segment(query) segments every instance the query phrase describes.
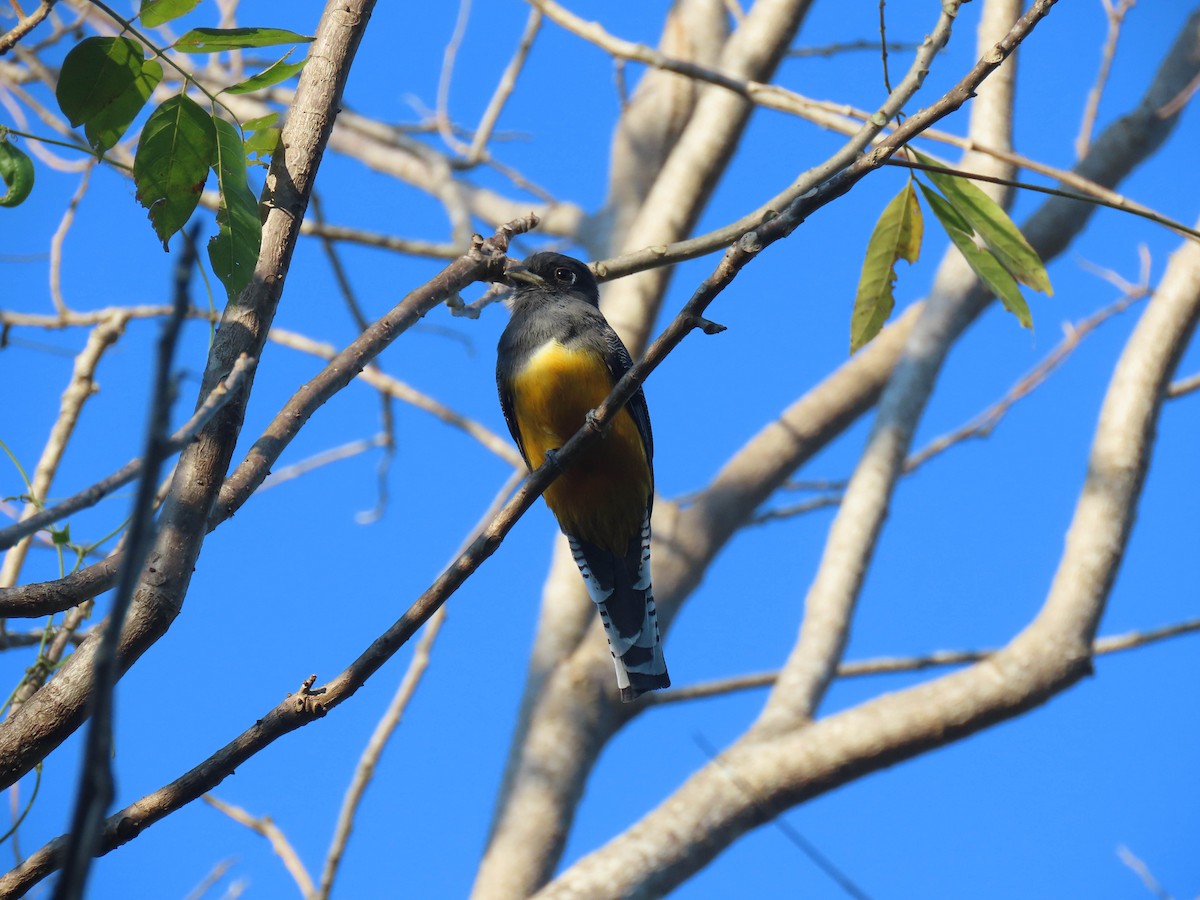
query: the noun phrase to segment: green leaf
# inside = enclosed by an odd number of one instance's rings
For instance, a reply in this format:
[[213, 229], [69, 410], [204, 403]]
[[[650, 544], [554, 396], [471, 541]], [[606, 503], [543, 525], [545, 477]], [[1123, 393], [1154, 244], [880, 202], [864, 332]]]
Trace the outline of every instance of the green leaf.
[[70, 535], [70, 528], [69, 523], [60, 529], [58, 528], [49, 528], [54, 546], [64, 546], [69, 544], [71, 540]]
[[244, 143], [245, 150], [248, 158], [256, 155], [260, 161], [270, 157], [278, 147], [281, 137], [281, 131], [277, 128], [265, 128], [253, 133]]
[[231, 28], [227, 29], [197, 28], [189, 31], [179, 38], [172, 46], [181, 52], [190, 54], [219, 52], [228, 50], [312, 42], [313, 38], [282, 29], [266, 28]]
[[961, 228], [962, 219], [949, 202], [934, 191], [921, 184], [922, 193], [951, 240], [963, 255], [967, 262], [988, 288], [994, 292], [1007, 310], [1015, 315], [1022, 327], [1032, 329], [1032, 319], [1030, 311], [1017, 283], [1012, 276], [994, 255], [976, 244], [971, 231]]
[[153, 112], [142, 131], [134, 162], [134, 179], [139, 202], [148, 209], [152, 224], [165, 249], [169, 238], [187, 222], [199, 201], [214, 155], [216, 140], [212, 118], [190, 98], [181, 94], [166, 101]]
[[182, 16], [197, 6], [200, 0], [142, 0], [139, 16], [143, 25], [147, 27], [155, 27]]
[[285, 81], [301, 71], [307, 62], [307, 58], [295, 63], [285, 62], [294, 50], [289, 50], [287, 54], [266, 69], [244, 81], [224, 89], [223, 93], [238, 94], [244, 94], [263, 89]]
[[894, 307], [893, 285], [896, 279], [895, 264], [901, 258], [912, 264], [918, 259], [923, 233], [923, 221], [918, 200], [911, 179], [887, 205], [878, 220], [869, 240], [857, 290], [851, 325], [851, 354], [855, 352], [871, 340], [887, 321]]
[[243, 132], [253, 132], [274, 125], [278, 120], [278, 112], [271, 112], [268, 115], [253, 119], [242, 123]]
[[91, 37], [82, 41], [68, 53], [61, 68], [56, 94], [60, 108], [74, 127], [83, 124], [89, 144], [102, 153], [114, 146], [127, 130], [163, 76], [162, 66], [155, 60], [145, 60], [141, 45], [131, 39]]
[[249, 282], [256, 266], [261, 245], [261, 226], [258, 204], [247, 183], [246, 152], [237, 129], [223, 119], [213, 118], [216, 134], [216, 157], [213, 167], [218, 176], [220, 201], [217, 217], [219, 232], [208, 244], [208, 253], [214, 272], [225, 286], [230, 300], [234, 301]]
[[7, 140], [0, 140], [0, 177], [7, 189], [6, 193], [0, 197], [0, 207], [14, 207], [20, 205], [31, 193], [34, 181], [34, 166], [28, 155]]
[[[984, 242], [1016, 280], [1049, 296], [1053, 291], [1043, 262], [1005, 211], [977, 186], [968, 179], [930, 171], [926, 174], [958, 212], [968, 221]], [[927, 165], [938, 165], [936, 161], [917, 153], [918, 160]]]

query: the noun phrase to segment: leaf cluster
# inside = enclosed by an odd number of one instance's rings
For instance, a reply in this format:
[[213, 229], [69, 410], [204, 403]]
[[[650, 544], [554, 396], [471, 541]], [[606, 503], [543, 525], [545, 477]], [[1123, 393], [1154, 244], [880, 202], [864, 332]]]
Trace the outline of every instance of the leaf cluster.
[[[1053, 292], [1044, 263], [1006, 213], [997, 203], [968, 179], [931, 168], [925, 170], [931, 186], [911, 175], [902, 190], [886, 205], [869, 238], [851, 320], [851, 354], [866, 344], [881, 330], [894, 309], [895, 264], [902, 259], [911, 264], [918, 260], [925, 224], [915, 184], [946, 234], [984, 284], [999, 298], [1005, 309], [1014, 314], [1023, 328], [1032, 328], [1032, 315], [1019, 287], [1019, 283], [1050, 296]], [[937, 167], [936, 161], [909, 149], [924, 166]]]
[[[294, 48], [268, 67], [213, 94], [199, 87], [189, 73], [125, 21], [119, 20], [125, 31], [117, 37], [87, 37], [72, 48], [63, 61], [55, 95], [61, 110], [73, 127], [82, 127], [88, 145], [100, 159], [119, 142], [146, 107], [164, 78], [164, 62], [184, 76], [182, 90], [152, 108], [142, 129], [134, 158], [133, 173], [137, 199], [147, 209], [154, 232], [167, 250], [169, 239], [188, 223], [200, 201], [210, 171], [216, 174], [219, 201], [217, 215], [218, 233], [208, 243], [209, 261], [232, 301], [250, 281], [261, 246], [261, 225], [257, 201], [248, 183], [247, 166], [263, 163], [278, 146], [280, 133], [274, 115], [241, 124], [219, 100], [220, 94], [244, 94], [269, 88], [298, 74], [308, 60], [288, 62]], [[168, 47], [182, 54], [202, 54], [310, 42], [310, 37], [277, 28], [193, 28]], [[16, 206], [28, 197], [33, 187], [33, 166], [27, 155], [0, 134], [0, 176], [7, 188], [0, 205]], [[192, 10], [199, 0], [142, 0], [139, 16], [143, 25], [155, 28]], [[187, 94], [195, 86], [210, 102], [207, 110]]]

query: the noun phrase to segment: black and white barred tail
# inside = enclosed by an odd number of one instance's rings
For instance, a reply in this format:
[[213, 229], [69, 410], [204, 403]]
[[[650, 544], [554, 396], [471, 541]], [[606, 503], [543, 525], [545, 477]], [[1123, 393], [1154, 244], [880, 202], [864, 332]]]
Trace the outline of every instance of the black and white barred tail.
[[642, 525], [639, 541], [631, 541], [630, 551], [623, 559], [609, 551], [567, 535], [572, 555], [582, 575], [591, 599], [597, 606], [614, 661], [617, 683], [622, 701], [628, 702], [649, 691], [668, 687], [670, 682], [662, 650], [661, 637], [652, 590], [650, 559], [650, 525], [648, 513]]

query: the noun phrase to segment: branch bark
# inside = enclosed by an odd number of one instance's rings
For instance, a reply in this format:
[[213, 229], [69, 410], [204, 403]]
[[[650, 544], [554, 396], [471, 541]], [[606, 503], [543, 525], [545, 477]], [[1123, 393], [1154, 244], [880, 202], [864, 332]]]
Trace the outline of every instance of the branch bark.
[[[331, 3], [323, 14], [284, 131], [281, 145], [267, 177], [262, 248], [252, 281], [237, 302], [227, 305], [211, 349], [199, 397], [205, 398], [227, 377], [241, 353], [259, 358], [279, 300], [312, 185], [338, 108], [349, 68], [373, 7], [371, 0]], [[172, 486], [161, 511], [159, 531], [137, 589], [118, 653], [122, 673], [165, 632], [181, 609], [208, 525], [209, 516], [232, 456], [249, 394], [248, 388], [224, 408], [181, 455]], [[89, 636], [56, 676], [0, 728], [0, 783], [6, 786], [25, 774], [83, 722], [92, 685], [91, 675], [97, 640]]]

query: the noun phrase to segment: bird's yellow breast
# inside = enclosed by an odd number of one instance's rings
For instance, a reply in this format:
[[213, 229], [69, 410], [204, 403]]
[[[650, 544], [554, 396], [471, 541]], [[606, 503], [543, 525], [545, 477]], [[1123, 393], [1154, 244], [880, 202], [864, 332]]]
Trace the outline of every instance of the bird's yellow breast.
[[[548, 488], [544, 496], [565, 532], [624, 556], [630, 540], [639, 535], [652, 484], [650, 466], [640, 434], [629, 412], [624, 408], [614, 417], [610, 430]], [[514, 412], [529, 466], [535, 469], [544, 462], [546, 452], [561, 447], [583, 425], [588, 412], [596, 408], [610, 392], [614, 383], [602, 357], [586, 349], [571, 349], [551, 341], [535, 352], [511, 382]]]

